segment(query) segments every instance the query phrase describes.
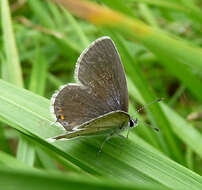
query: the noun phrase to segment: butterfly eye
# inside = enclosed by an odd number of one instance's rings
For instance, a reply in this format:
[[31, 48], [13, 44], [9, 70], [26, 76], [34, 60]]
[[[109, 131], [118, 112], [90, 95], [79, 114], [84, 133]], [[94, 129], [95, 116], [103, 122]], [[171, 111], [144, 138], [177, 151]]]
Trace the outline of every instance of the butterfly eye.
[[129, 124], [130, 127], [133, 127], [137, 125], [138, 120], [137, 117], [134, 121], [134, 119], [130, 119]]
[[130, 119], [129, 124], [130, 127], [133, 127], [134, 125], [134, 120], [132, 119]]

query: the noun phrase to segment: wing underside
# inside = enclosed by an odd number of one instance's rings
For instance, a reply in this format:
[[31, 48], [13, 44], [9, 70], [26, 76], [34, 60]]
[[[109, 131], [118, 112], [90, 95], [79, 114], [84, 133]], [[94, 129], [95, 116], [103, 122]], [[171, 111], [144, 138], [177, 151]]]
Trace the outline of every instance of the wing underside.
[[128, 123], [130, 119], [130, 117], [128, 114], [128, 113], [120, 111], [114, 111], [101, 116], [95, 119], [93, 119], [82, 124], [83, 125], [78, 126], [72, 131], [70, 131], [66, 133], [52, 138], [53, 140], [66, 139], [66, 140], [81, 136], [99, 135], [104, 134], [110, 134], [112, 135], [117, 133], [123, 129], [124, 128], [128, 126]]

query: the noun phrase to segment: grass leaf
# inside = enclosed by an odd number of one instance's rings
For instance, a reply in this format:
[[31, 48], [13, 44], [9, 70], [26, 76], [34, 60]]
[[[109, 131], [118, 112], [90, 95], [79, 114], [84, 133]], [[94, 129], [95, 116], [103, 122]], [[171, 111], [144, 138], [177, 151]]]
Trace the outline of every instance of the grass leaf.
[[183, 167], [167, 158], [148, 144], [138, 137], [134, 133], [130, 135], [130, 140], [124, 144], [124, 148], [122, 154], [119, 152], [120, 148], [120, 139], [116, 138], [111, 139], [104, 148], [102, 154], [98, 160], [96, 160], [96, 155], [99, 145], [103, 140], [99, 138], [78, 139], [65, 142], [57, 142], [54, 144], [50, 144], [46, 142], [45, 138], [50, 137], [62, 132], [59, 128], [50, 126], [51, 118], [48, 111], [49, 101], [43, 98], [23, 89], [17, 88], [5, 82], [0, 81], [0, 90], [4, 92], [4, 93], [0, 95], [0, 101], [1, 105], [0, 110], [1, 117], [5, 118], [15, 125], [12, 126], [31, 137], [38, 143], [45, 145], [47, 149], [53, 150], [60, 155], [87, 171], [92, 173], [97, 173], [104, 176], [113, 177], [117, 179], [122, 179], [136, 183], [152, 184], [154, 185], [161, 184], [171, 188], [188, 189], [200, 189], [202, 186], [202, 178], [198, 175]]

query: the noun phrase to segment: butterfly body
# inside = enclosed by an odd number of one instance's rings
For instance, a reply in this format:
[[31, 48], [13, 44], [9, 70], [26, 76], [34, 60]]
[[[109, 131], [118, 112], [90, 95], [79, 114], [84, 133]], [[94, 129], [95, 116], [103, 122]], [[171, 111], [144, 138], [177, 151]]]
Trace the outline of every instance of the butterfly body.
[[128, 92], [124, 68], [122, 64], [117, 50], [112, 40], [108, 37], [102, 37], [93, 42], [80, 56], [77, 62], [75, 72], [75, 78], [78, 83], [71, 83], [64, 86], [57, 92], [53, 96], [51, 100], [52, 104], [52, 108], [51, 109], [57, 122], [66, 130], [66, 133], [52, 138], [56, 140], [63, 139], [70, 139], [82, 136], [100, 135], [103, 134], [115, 135], [129, 127], [132, 127], [138, 123], [131, 119], [128, 113]]

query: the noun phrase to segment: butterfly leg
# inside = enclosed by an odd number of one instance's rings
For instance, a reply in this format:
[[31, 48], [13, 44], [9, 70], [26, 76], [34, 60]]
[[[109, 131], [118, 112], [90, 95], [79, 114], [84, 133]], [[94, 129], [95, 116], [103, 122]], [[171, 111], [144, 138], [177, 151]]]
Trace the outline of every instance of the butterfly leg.
[[102, 143], [98, 152], [97, 157], [102, 151], [103, 147], [106, 141], [107, 142], [113, 135], [114, 134], [110, 134], [110, 135], [106, 137], [104, 141]]
[[131, 128], [128, 128], [127, 133], [126, 139], [127, 137], [127, 140], [129, 135], [130, 129]]
[[124, 140], [125, 141], [121, 142], [120, 147], [120, 153], [122, 153], [123, 147], [124, 144], [126, 139], [129, 137], [127, 136], [126, 136], [119, 134], [118, 136], [124, 139]]
[[128, 138], [123, 135], [119, 134], [118, 136], [124, 139], [125, 139]]
[[50, 126], [51, 124], [51, 127], [55, 125], [57, 122], [57, 120], [53, 122], [51, 122]]

